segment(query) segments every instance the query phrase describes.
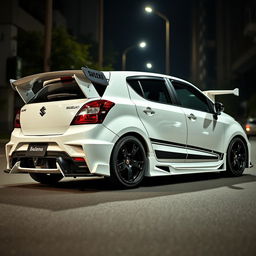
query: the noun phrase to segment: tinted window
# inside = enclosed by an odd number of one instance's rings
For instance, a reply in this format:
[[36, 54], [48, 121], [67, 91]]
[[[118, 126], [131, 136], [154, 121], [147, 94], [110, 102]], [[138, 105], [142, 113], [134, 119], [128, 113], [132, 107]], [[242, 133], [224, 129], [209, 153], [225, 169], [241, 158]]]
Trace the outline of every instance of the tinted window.
[[143, 93], [140, 85], [138, 81], [139, 80], [129, 80], [128, 82], [130, 86], [131, 86], [134, 91], [135, 89], [135, 92], [139, 94], [139, 95], [143, 97]]
[[182, 83], [171, 81], [173, 82], [171, 82], [176, 92], [178, 98], [182, 106], [183, 107], [197, 110], [206, 112], [210, 112], [210, 110], [206, 97], [198, 91], [192, 87], [188, 85]]
[[144, 96], [145, 99], [159, 103], [170, 104], [171, 102], [170, 96], [165, 84], [164, 80], [150, 79], [140, 79], [139, 82], [142, 88]]
[[29, 103], [49, 102], [52, 101], [69, 100], [86, 98], [76, 83], [77, 82], [73, 81], [63, 82], [59, 81], [59, 82], [52, 83], [48, 85], [47, 85], [38, 91]]

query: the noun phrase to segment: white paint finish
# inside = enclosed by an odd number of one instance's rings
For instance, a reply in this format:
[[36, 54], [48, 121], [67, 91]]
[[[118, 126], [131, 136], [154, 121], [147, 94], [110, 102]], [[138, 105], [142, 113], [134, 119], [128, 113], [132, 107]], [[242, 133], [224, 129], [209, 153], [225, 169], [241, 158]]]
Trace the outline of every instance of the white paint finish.
[[[50, 135], [63, 134], [70, 126], [70, 124], [78, 111], [88, 100], [86, 99], [76, 99], [78, 100], [55, 101], [51, 102], [47, 102], [28, 104], [22, 107], [20, 116], [22, 133], [25, 135]], [[45, 108], [45, 112], [44, 116], [40, 115], [40, 110], [44, 107]], [[71, 106], [77, 107], [72, 109], [66, 109]]]
[[203, 93], [207, 96], [214, 102], [215, 102], [215, 96], [218, 95], [225, 95], [232, 94], [236, 96], [239, 96], [239, 88], [235, 88], [234, 90], [217, 90], [203, 91]]
[[[193, 146], [204, 148], [209, 150], [213, 150], [219, 152], [223, 152], [223, 143], [225, 135], [228, 125], [229, 124], [225, 122], [225, 118], [220, 115], [217, 120], [214, 118], [213, 114], [195, 110], [184, 108], [183, 109], [187, 119], [188, 131], [188, 135], [187, 144]], [[188, 118], [192, 113], [196, 119], [194, 120]]]
[[[188, 161], [173, 162], [166, 160], [162, 162], [157, 160], [154, 151], [156, 149], [171, 152], [189, 153], [199, 155], [207, 156], [212, 154], [192, 149], [165, 145], [151, 144], [150, 138], [181, 144], [194, 146], [225, 153], [229, 143], [234, 136], [242, 136], [246, 141], [250, 152], [250, 145], [242, 128], [234, 119], [224, 113], [219, 116], [217, 122], [211, 114], [170, 105], [157, 103], [145, 100], [135, 93], [126, 83], [126, 76], [144, 75], [171, 78], [165, 75], [137, 72], [103, 72], [110, 82], [102, 98], [116, 103], [106, 116], [103, 124], [70, 126], [71, 121], [82, 105], [89, 100], [87, 99], [28, 104], [22, 108], [27, 110], [21, 112], [21, 123], [22, 129], [14, 129], [10, 142], [6, 145], [7, 163], [7, 169], [9, 165], [9, 156], [23, 144], [42, 142], [53, 143], [57, 149], [63, 151], [72, 156], [85, 156], [90, 172], [101, 175], [110, 175], [109, 165], [111, 153], [115, 144], [121, 136], [131, 132], [139, 134], [144, 140], [147, 146], [149, 168], [146, 172], [146, 176], [155, 176], [190, 173], [220, 171], [225, 170], [225, 154], [223, 160], [217, 161], [202, 161], [197, 163]], [[32, 79], [40, 77], [52, 77], [53, 74], [46, 73], [15, 81], [15, 86], [23, 86]], [[70, 74], [76, 74], [80, 80], [81, 71], [64, 71], [59, 73], [54, 71], [54, 76]], [[40, 116], [39, 111], [42, 106], [46, 106], [47, 116]], [[156, 167], [161, 165], [170, 167], [170, 174]], [[148, 106], [155, 112], [151, 115], [147, 115], [144, 111]], [[196, 120], [190, 120], [186, 117], [192, 113], [196, 116]], [[66, 110], [66, 106], [77, 105], [77, 109]], [[224, 169], [218, 170], [224, 162]], [[80, 87], [85, 86], [79, 79]], [[174, 79], [181, 81], [185, 82], [180, 79]]]
[[[132, 101], [136, 106], [139, 117], [143, 124], [148, 134], [149, 138], [151, 138], [165, 141], [174, 142], [182, 144], [186, 144], [187, 135], [187, 131], [185, 115], [181, 108], [176, 106], [148, 101], [139, 96], [134, 90], [130, 89], [129, 90]], [[151, 108], [153, 114], [148, 114], [144, 112]]]
[[87, 80], [85, 77], [74, 75], [75, 80], [82, 91], [87, 98], [95, 98], [99, 97], [99, 95], [92, 83], [88, 82], [88, 78]]

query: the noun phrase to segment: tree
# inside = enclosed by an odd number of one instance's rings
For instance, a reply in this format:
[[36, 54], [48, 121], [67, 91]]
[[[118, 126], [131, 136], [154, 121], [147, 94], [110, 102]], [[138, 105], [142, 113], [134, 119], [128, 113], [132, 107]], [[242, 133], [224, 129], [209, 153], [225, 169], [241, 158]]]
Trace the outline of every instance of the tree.
[[[55, 70], [79, 69], [83, 66], [88, 66], [92, 68], [98, 68], [98, 66], [89, 50], [94, 46], [87, 43], [81, 43], [77, 41], [74, 37], [69, 34], [65, 28], [59, 28], [61, 27], [53, 29], [52, 41], [51, 64], [50, 62], [51, 70], [57, 71]], [[36, 31], [29, 32], [25, 31], [19, 31], [18, 38], [18, 56], [22, 58], [22, 76], [31, 75], [31, 74], [43, 72], [43, 33]], [[112, 69], [112, 65], [107, 65], [102, 69]]]
[[51, 69], [54, 70], [76, 69], [80, 69], [83, 65], [84, 66], [96, 67], [93, 65], [92, 58], [89, 54], [89, 48], [92, 47], [88, 44], [83, 44], [76, 41], [75, 38], [68, 34], [66, 30], [62, 28], [58, 28], [53, 30], [53, 36], [51, 60]]

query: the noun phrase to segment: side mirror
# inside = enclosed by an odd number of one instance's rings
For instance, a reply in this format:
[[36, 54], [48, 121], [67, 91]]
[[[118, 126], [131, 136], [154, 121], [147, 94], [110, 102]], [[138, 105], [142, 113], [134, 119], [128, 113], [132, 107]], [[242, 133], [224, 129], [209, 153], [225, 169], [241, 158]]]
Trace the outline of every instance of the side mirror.
[[216, 115], [220, 115], [222, 111], [223, 113], [224, 110], [224, 105], [223, 104], [219, 102], [215, 102], [214, 107], [215, 105], [215, 113]]

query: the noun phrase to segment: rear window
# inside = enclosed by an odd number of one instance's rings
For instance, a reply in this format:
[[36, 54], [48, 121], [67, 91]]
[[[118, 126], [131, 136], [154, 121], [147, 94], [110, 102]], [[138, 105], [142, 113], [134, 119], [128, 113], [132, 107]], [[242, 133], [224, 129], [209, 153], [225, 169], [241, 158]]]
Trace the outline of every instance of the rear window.
[[85, 98], [85, 96], [75, 81], [75, 80], [71, 79], [73, 80], [63, 81], [59, 81], [48, 84], [44, 86], [41, 86], [41, 88], [37, 88], [38, 91], [36, 92], [35, 96], [31, 99], [29, 103], [34, 103], [47, 102], [56, 101], [69, 100], [80, 99]]

